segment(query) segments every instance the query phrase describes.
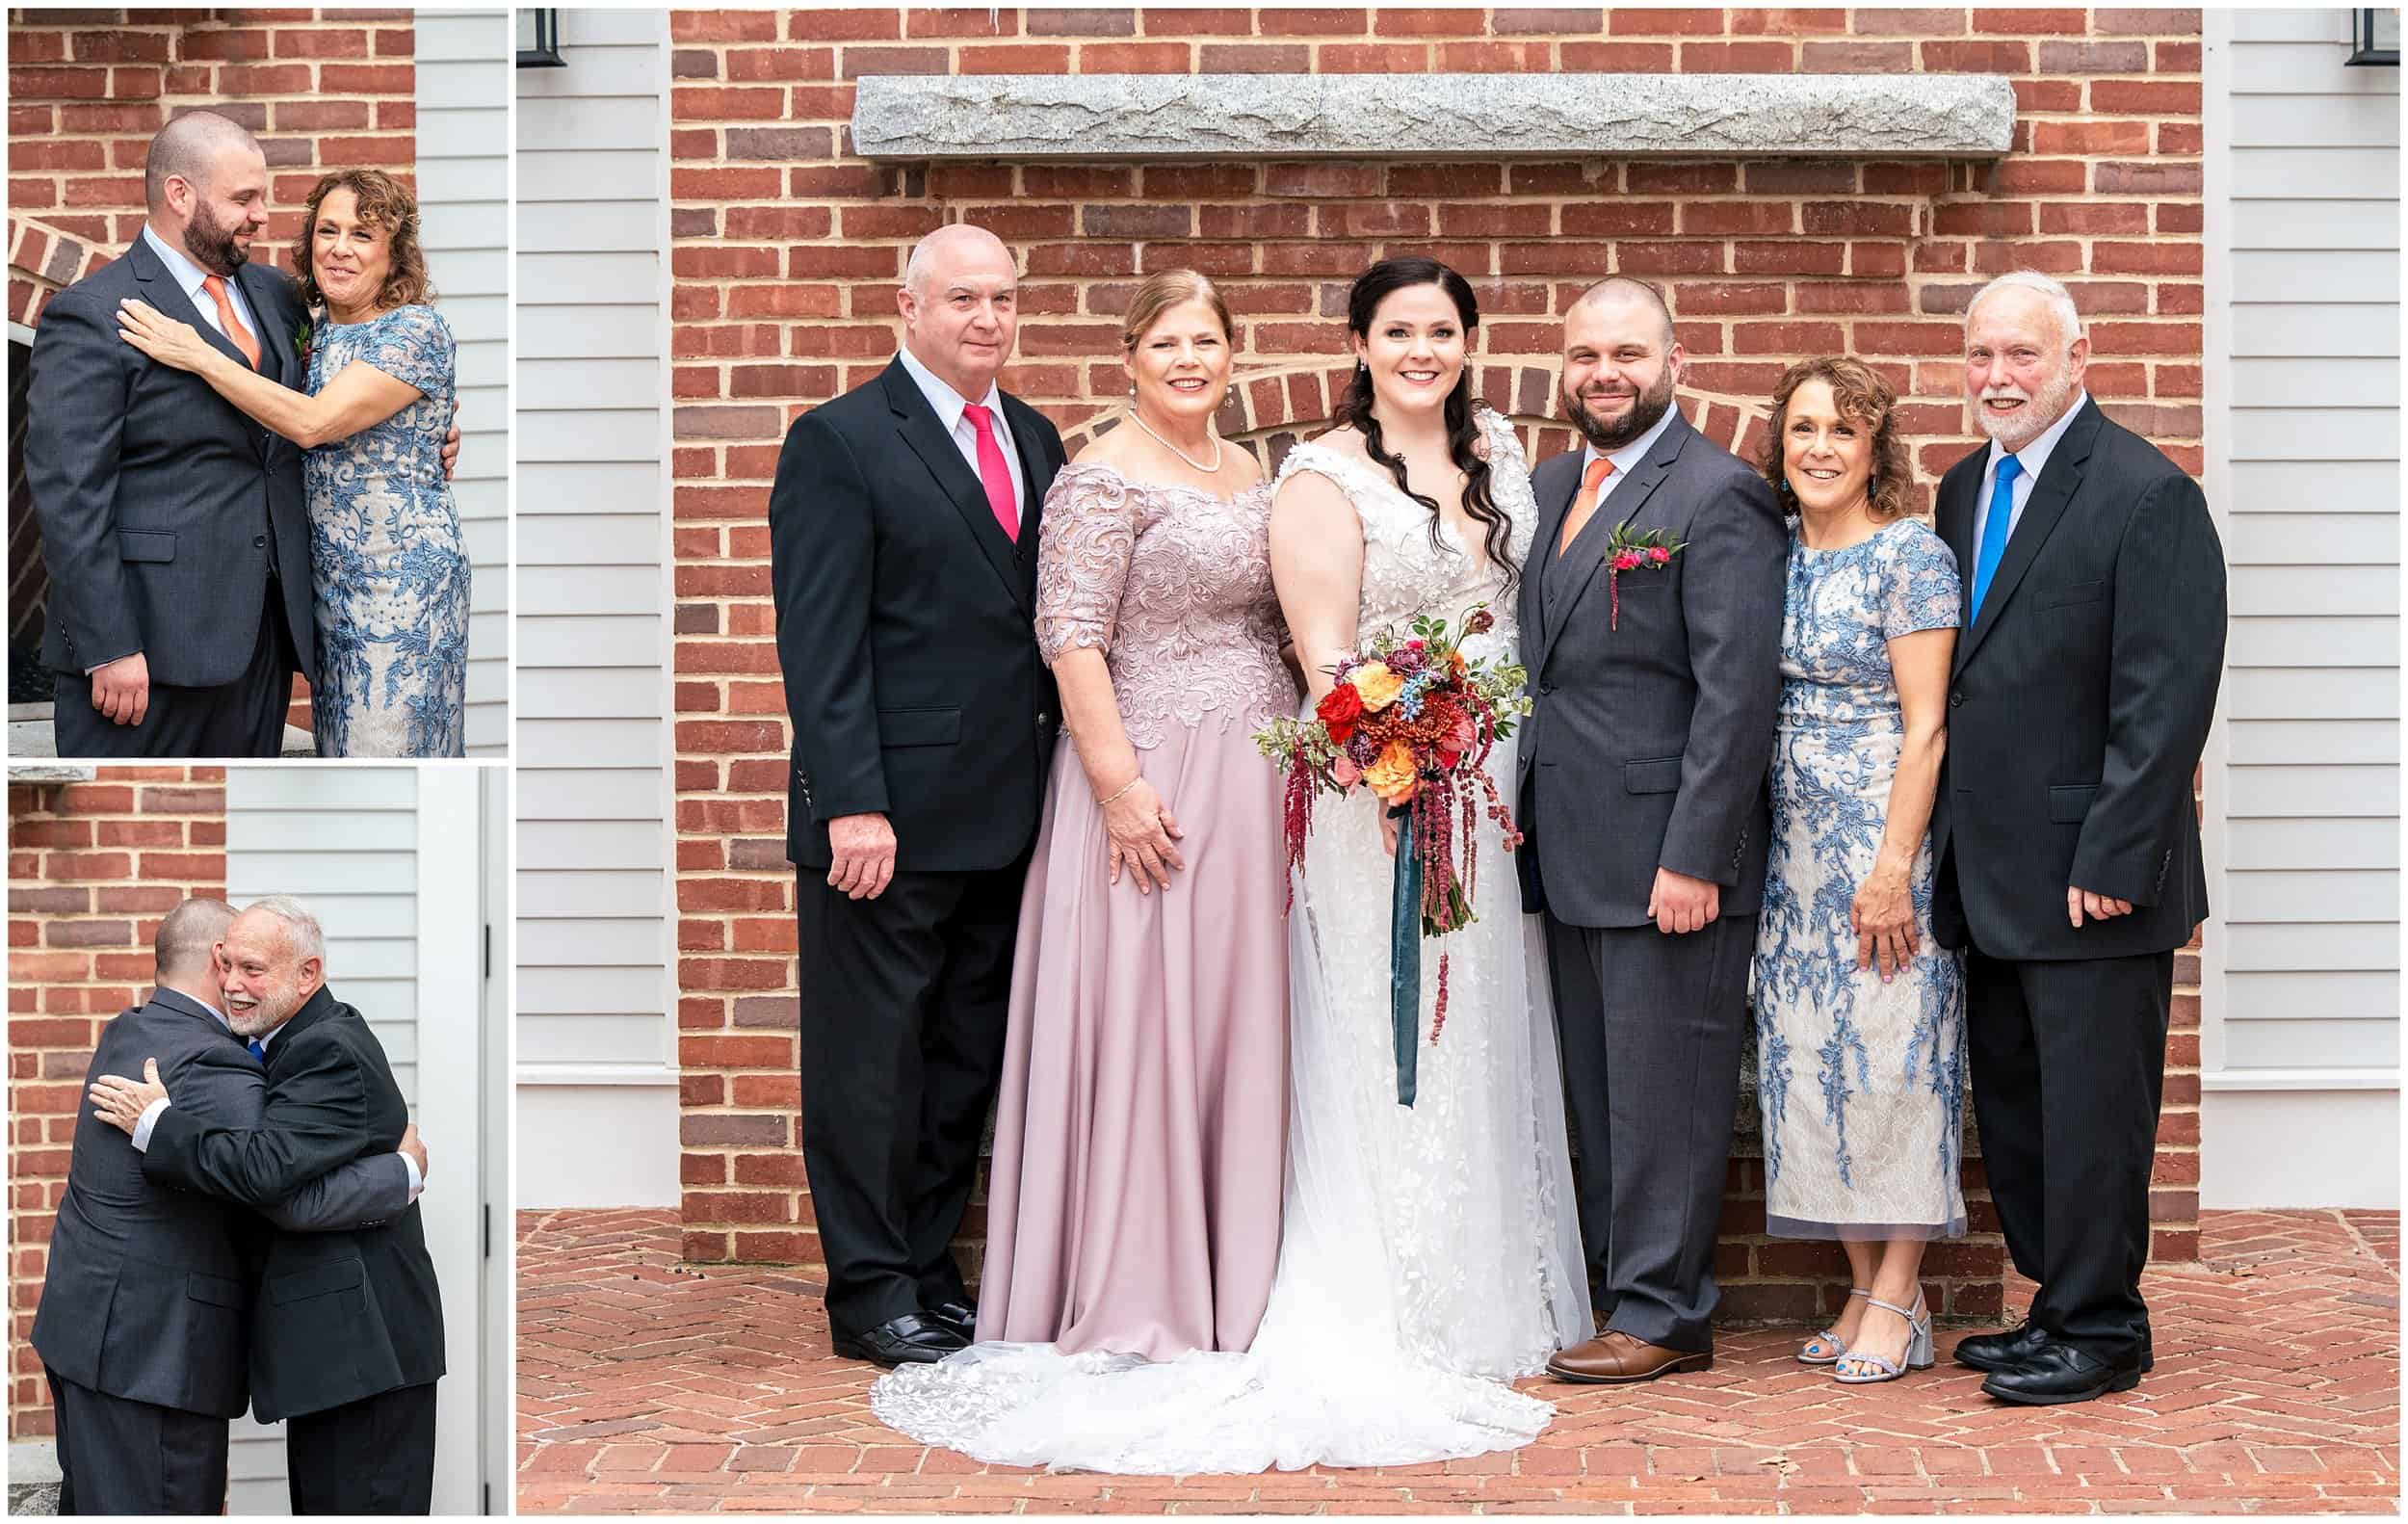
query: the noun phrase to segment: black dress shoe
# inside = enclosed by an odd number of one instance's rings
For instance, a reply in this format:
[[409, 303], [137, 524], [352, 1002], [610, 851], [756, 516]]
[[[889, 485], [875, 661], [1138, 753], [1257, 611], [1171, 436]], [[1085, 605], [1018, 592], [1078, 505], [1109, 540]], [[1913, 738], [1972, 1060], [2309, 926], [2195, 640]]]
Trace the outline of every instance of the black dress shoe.
[[2047, 1406], [2086, 1401], [2137, 1386], [2142, 1374], [2137, 1351], [2128, 1360], [2112, 1362], [2093, 1357], [2068, 1344], [2049, 1340], [2019, 1365], [1991, 1372], [1982, 1384], [1983, 1392], [2002, 1400], [2025, 1405]]
[[977, 1339], [976, 1329], [977, 1310], [976, 1305], [967, 1300], [955, 1299], [929, 1305], [925, 1309], [930, 1321], [954, 1332], [967, 1343], [975, 1343]]
[[903, 1314], [852, 1338], [831, 1331], [831, 1345], [837, 1356], [864, 1360], [889, 1368], [907, 1363], [935, 1363], [967, 1346], [967, 1342], [946, 1327], [917, 1313]]
[[[2048, 1342], [2047, 1332], [2028, 1319], [2019, 1327], [1996, 1333], [1967, 1336], [1955, 1346], [1954, 1356], [1958, 1363], [1988, 1373], [2021, 1365]], [[2144, 1375], [2154, 1369], [2153, 1346], [2150, 1331], [2144, 1324], [2140, 1333], [2139, 1369]]]

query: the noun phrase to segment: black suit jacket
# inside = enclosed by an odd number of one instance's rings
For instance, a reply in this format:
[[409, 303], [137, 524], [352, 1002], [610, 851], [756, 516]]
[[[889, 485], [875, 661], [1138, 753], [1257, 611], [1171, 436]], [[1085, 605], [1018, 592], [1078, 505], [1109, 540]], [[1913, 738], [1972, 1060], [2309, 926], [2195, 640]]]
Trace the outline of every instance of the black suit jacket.
[[[267, 1244], [259, 1307], [249, 1339], [253, 1410], [263, 1422], [314, 1412], [402, 1387], [432, 1383], [444, 1373], [442, 1322], [437, 1284], [415, 1202], [380, 1225], [345, 1233], [275, 1233]], [[381, 1046], [357, 1012], [320, 987], [268, 1044], [265, 1097], [256, 1127], [216, 1126], [173, 1104], [157, 1120], [143, 1166], [146, 1177], [248, 1203], [275, 1199], [301, 1181], [346, 1161], [396, 1148], [409, 1118]]]
[[[1971, 946], [1999, 959], [2045, 960], [2131, 956], [2180, 948], [2209, 912], [2192, 778], [2215, 707], [2226, 639], [2225, 569], [2218, 536], [2199, 486], [2163, 454], [2085, 401], [2036, 479], [1981, 607], [1958, 641], [1950, 687], [1947, 753], [1931, 830], [1941, 871], [1933, 931], [1945, 946]], [[1971, 590], [1986, 444], [1950, 468], [1939, 487], [1935, 518]], [[2133, 914], [2072, 928], [2064, 907], [2068, 885], [2133, 902]]]
[[[1572, 450], [1542, 463], [1531, 476], [1540, 519], [1520, 591], [1522, 638], [1535, 706], [1520, 749], [1520, 796], [1532, 839], [1516, 854], [1527, 910], [1544, 909], [1569, 925], [1601, 928], [1643, 926], [1658, 867], [1718, 883], [1723, 914], [1751, 915], [1760, 907], [1768, 828], [1768, 778], [1777, 699], [1788, 535], [1769, 486], [1755, 470], [1703, 437], [1677, 412], [1643, 460], [1604, 501], [1557, 568], [1548, 565], [1580, 482], [1582, 453]], [[1640, 531], [1662, 528], [1688, 545], [1662, 569], [1622, 573], [1616, 620], [1604, 550], [1617, 522]], [[1558, 587], [1551, 611], [1545, 591], [1550, 570], [1578, 578]]]
[[896, 831], [898, 872], [970, 872], [1010, 865], [1033, 842], [1060, 711], [1055, 683], [1034, 641], [1034, 595], [1041, 502], [1065, 456], [1058, 432], [1042, 415], [1007, 394], [1002, 405], [1026, 481], [1017, 544], [1003, 535], [979, 482], [899, 358], [877, 379], [799, 417], [786, 437], [769, 508], [778, 650], [794, 735], [786, 845], [796, 865], [825, 868], [831, 859], [826, 822], [852, 813], [884, 812]]
[[[231, 357], [242, 357], [202, 317], [145, 241], [139, 236], [118, 260], [54, 296], [43, 310], [32, 350], [24, 467], [51, 584], [41, 660], [53, 670], [80, 672], [140, 650], [154, 682], [200, 688], [230, 682], [243, 672], [255, 646], [271, 566], [279, 568], [282, 612], [303, 672], [314, 678], [309, 540], [300, 448], [250, 420], [196, 376], [153, 361], [118, 336], [118, 304], [131, 296], [188, 325]], [[293, 339], [305, 315], [290, 280], [270, 267], [246, 263], [236, 277], [258, 324], [262, 373], [296, 389], [307, 383]]]
[[[130, 1139], [85, 1107], [77, 1118], [68, 1183], [55, 1221], [44, 1284], [30, 1339], [46, 1366], [78, 1384], [118, 1397], [225, 1418], [241, 1414], [248, 1400], [247, 1343], [267, 1224], [246, 1210], [147, 1179]], [[258, 1122], [265, 1082], [259, 1063], [214, 1014], [175, 990], [159, 989], [145, 1005], [115, 1017], [104, 1030], [89, 1068], [87, 1086], [103, 1073], [139, 1078], [145, 1059], [157, 1059], [175, 1112], [206, 1125], [247, 1127]], [[348, 1162], [262, 1205], [266, 1220], [297, 1233], [369, 1225], [406, 1207], [406, 1171], [390, 1152]]]

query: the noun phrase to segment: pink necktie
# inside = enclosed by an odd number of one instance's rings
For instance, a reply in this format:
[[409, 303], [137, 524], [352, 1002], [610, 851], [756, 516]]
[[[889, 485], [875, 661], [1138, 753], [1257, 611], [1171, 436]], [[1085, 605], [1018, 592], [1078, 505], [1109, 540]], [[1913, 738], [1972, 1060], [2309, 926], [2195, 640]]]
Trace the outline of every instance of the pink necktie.
[[994, 434], [989, 408], [982, 405], [965, 405], [964, 415], [974, 429], [980, 475], [991, 511], [1008, 539], [1017, 542], [1018, 519], [1011, 479], [1004, 454]]

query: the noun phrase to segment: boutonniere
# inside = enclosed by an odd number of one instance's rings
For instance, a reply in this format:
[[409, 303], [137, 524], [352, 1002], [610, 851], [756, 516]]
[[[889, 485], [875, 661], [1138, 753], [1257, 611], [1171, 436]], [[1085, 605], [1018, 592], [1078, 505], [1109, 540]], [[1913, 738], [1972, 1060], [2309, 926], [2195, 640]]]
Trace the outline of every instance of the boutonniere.
[[293, 340], [295, 354], [300, 362], [304, 366], [309, 362], [313, 333], [312, 325], [304, 319], [296, 328]]
[[1606, 548], [1610, 596], [1610, 629], [1618, 629], [1618, 576], [1626, 571], [1660, 570], [1667, 566], [1673, 558], [1687, 547], [1687, 542], [1674, 539], [1668, 530], [1661, 529], [1634, 532], [1627, 520], [1616, 525]]

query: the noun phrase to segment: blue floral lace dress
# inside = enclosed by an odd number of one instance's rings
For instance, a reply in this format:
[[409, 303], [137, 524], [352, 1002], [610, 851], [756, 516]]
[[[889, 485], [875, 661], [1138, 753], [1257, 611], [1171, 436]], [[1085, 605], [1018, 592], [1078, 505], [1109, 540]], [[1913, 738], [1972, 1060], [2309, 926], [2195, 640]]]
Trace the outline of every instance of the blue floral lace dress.
[[307, 388], [314, 395], [354, 359], [416, 387], [421, 396], [380, 424], [304, 452], [315, 593], [317, 678], [312, 690], [313, 728], [321, 756], [454, 757], [463, 755], [470, 564], [439, 453], [453, 417], [456, 345], [445, 322], [431, 306], [411, 304], [357, 324], [319, 323], [314, 333]]
[[1909, 966], [1885, 985], [1877, 967], [1859, 971], [1849, 904], [1876, 859], [1903, 739], [1903, 717], [1886, 642], [1907, 633], [1959, 624], [1960, 586], [1951, 550], [1923, 522], [1900, 518], [1852, 546], [1819, 552], [1792, 534], [1781, 659], [1784, 679], [1771, 780], [1773, 824], [1753, 975], [1769, 1232], [1785, 1237], [1871, 1240], [1898, 1236], [1955, 1237], [1965, 1226], [1959, 1154], [1965, 1090], [1963, 985], [1957, 955], [1937, 946], [1930, 932], [1934, 865], [1927, 836], [1911, 871], [1918, 950]]

